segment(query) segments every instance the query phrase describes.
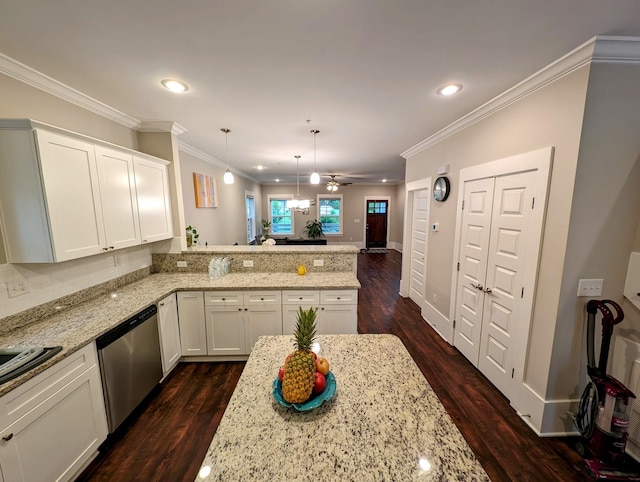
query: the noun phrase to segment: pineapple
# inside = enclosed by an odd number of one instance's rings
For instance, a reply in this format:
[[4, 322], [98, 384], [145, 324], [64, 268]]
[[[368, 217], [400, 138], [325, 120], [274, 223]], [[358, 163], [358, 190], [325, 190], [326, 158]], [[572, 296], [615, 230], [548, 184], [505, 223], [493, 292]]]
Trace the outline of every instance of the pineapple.
[[316, 319], [317, 309], [311, 308], [304, 310], [300, 306], [297, 318], [297, 324], [294, 333], [296, 350], [290, 356], [286, 362], [284, 368], [284, 374], [282, 382], [282, 394], [284, 399], [289, 403], [303, 403], [309, 399], [314, 385], [315, 375], [315, 356], [310, 350], [316, 334]]

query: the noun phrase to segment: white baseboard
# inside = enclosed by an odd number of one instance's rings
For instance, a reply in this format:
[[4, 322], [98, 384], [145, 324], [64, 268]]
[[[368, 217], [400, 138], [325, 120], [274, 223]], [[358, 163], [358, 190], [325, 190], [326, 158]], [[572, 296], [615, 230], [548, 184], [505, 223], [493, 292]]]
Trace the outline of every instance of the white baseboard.
[[402, 244], [400, 243], [395, 242], [391, 242], [387, 245], [389, 249], [393, 249], [401, 253], [402, 253]]
[[453, 339], [453, 328], [449, 319], [428, 302], [425, 301], [421, 311], [421, 315], [444, 340], [451, 344]]
[[540, 437], [555, 437], [579, 435], [579, 434], [573, 423], [573, 419], [569, 412], [576, 412], [580, 400], [569, 399], [559, 400], [545, 400], [532, 390], [527, 384], [523, 384], [521, 390], [518, 408], [512, 401], [512, 405], [518, 414], [527, 425]]

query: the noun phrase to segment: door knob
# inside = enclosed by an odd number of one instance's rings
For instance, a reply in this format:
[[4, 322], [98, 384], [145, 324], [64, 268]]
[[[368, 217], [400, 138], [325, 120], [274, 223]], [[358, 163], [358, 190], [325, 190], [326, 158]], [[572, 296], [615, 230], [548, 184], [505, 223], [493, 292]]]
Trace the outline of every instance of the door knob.
[[488, 294], [491, 294], [492, 293], [492, 289], [488, 287], [485, 287], [483, 291]]
[[482, 291], [483, 290], [483, 286], [480, 284], [471, 283], [471, 286], [474, 288]]

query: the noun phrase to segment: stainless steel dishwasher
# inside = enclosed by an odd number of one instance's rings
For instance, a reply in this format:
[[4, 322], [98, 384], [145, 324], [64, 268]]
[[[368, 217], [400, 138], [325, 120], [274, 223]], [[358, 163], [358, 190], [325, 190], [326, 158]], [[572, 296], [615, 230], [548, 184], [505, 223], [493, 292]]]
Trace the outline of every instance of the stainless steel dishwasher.
[[162, 369], [156, 305], [152, 305], [101, 336], [96, 341], [98, 350], [101, 374], [106, 404], [109, 432], [112, 434], [158, 383], [162, 377]]

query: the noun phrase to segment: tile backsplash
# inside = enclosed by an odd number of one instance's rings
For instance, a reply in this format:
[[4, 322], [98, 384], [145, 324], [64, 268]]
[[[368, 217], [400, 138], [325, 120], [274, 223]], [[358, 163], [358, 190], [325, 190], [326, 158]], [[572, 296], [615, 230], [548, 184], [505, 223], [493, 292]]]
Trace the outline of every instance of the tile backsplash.
[[[151, 250], [149, 246], [138, 246], [117, 251], [60, 263], [50, 264], [10, 264], [0, 265], [0, 324], [2, 319], [28, 309], [51, 302], [78, 292], [151, 266]], [[10, 289], [14, 283], [19, 283], [25, 287], [27, 291], [14, 297], [9, 297]]]

